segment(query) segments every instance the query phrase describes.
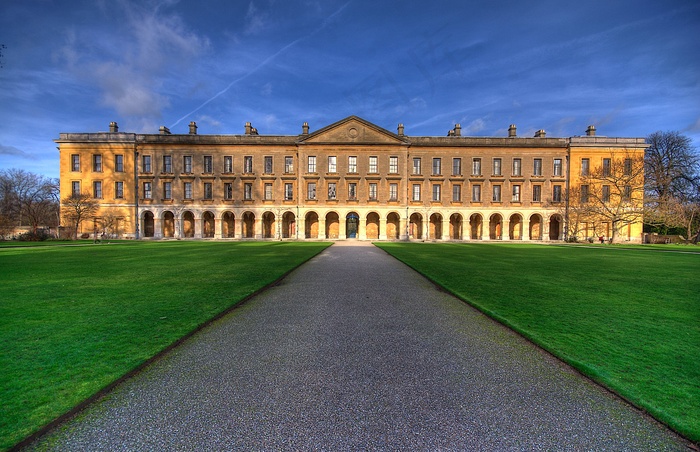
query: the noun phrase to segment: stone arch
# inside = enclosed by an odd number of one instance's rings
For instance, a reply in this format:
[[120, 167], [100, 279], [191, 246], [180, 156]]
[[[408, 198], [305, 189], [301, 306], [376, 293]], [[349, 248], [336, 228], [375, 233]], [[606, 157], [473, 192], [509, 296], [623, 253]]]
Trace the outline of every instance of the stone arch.
[[262, 218], [263, 234], [263, 238], [274, 238], [276, 235], [276, 218], [274, 213], [268, 211], [263, 213]]
[[168, 211], [163, 212], [162, 229], [162, 233], [163, 237], [171, 238], [175, 236], [175, 217], [172, 211]]
[[563, 223], [562, 218], [559, 214], [555, 214], [550, 217], [549, 224], [549, 240], [561, 240], [562, 236], [562, 225]]
[[306, 213], [305, 220], [305, 238], [309, 239], [310, 238], [318, 238], [319, 228], [319, 218], [317, 213], [313, 211]]
[[492, 240], [502, 240], [502, 226], [503, 220], [501, 214], [497, 213], [491, 215], [489, 222], [489, 238]]
[[334, 212], [328, 212], [326, 215], [326, 238], [333, 239], [339, 239], [339, 225], [340, 225], [338, 213]]
[[442, 215], [439, 213], [434, 213], [430, 215], [429, 222], [429, 231], [428, 238], [435, 240], [442, 240]]
[[202, 238], [213, 238], [215, 235], [215, 217], [213, 213], [209, 211], [205, 211], [202, 216]]
[[421, 214], [416, 212], [416, 213], [411, 214], [409, 222], [409, 238], [419, 240], [423, 238], [423, 219]]
[[450, 223], [449, 227], [450, 229], [449, 233], [449, 237], [454, 240], [462, 240], [463, 234], [463, 220], [462, 215], [458, 213], [455, 213], [450, 216]]
[[374, 212], [367, 213], [365, 231], [367, 239], [379, 239], [380, 231], [380, 218], [378, 213]]
[[523, 236], [523, 227], [522, 216], [518, 213], [511, 215], [509, 222], [509, 240], [522, 240]]
[[292, 212], [288, 211], [282, 215], [282, 238], [291, 238], [296, 237], [296, 217]]
[[542, 216], [538, 214], [534, 214], [530, 217], [529, 232], [530, 240], [542, 240]]
[[155, 223], [154, 218], [154, 214], [150, 211], [145, 211], [143, 214], [142, 226], [143, 232], [143, 237], [154, 237], [155, 232], [154, 223]]
[[470, 226], [470, 238], [473, 240], [482, 240], [483, 222], [483, 218], [481, 214], [475, 213], [470, 216], [469, 222]]
[[400, 217], [396, 212], [392, 212], [387, 215], [386, 232], [387, 239], [392, 240], [396, 240], [400, 238]]
[[360, 218], [357, 212], [352, 211], [347, 214], [345, 219], [346, 225], [346, 238], [358, 238], [360, 231]]
[[243, 238], [254, 238], [255, 234], [254, 230], [255, 222], [255, 216], [252, 212], [248, 211], [243, 214], [242, 219], [243, 224], [242, 225], [243, 228], [242, 233]]
[[233, 213], [229, 211], [225, 211], [222, 216], [222, 238], [235, 238], [235, 217]]
[[194, 214], [190, 211], [185, 211], [182, 216], [183, 226], [183, 237], [188, 238], [193, 238], [195, 234], [195, 219]]

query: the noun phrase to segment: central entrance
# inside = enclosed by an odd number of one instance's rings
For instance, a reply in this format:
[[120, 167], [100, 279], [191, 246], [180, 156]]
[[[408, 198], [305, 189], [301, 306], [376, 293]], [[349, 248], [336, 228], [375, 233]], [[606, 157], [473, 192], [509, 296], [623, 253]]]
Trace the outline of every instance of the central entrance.
[[353, 212], [347, 215], [346, 220], [346, 237], [352, 239], [357, 238], [358, 229], [359, 221], [359, 215]]

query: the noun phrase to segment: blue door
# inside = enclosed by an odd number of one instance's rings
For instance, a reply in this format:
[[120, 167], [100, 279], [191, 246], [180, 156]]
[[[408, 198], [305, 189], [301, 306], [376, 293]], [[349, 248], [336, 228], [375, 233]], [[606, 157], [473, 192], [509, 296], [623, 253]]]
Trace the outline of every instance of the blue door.
[[358, 229], [359, 221], [359, 216], [355, 213], [349, 213], [346, 218], [346, 237], [351, 239], [357, 238]]

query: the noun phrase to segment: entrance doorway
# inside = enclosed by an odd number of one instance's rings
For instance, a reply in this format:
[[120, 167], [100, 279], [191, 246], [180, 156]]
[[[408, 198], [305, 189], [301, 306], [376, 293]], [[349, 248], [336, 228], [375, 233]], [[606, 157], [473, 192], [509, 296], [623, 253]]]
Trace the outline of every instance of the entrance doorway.
[[348, 214], [346, 218], [346, 237], [352, 239], [357, 238], [358, 229], [359, 221], [359, 216], [354, 212]]

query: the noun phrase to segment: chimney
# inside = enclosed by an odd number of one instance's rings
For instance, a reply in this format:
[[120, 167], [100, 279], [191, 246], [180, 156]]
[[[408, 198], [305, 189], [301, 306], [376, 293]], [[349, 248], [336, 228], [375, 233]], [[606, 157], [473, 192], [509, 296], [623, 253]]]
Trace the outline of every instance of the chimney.
[[251, 135], [252, 131], [252, 127], [250, 122], [246, 122], [245, 125], [245, 134], [247, 135]]
[[511, 124], [509, 127], [508, 132], [508, 137], [516, 137], [517, 135], [516, 131], [517, 131], [516, 125], [515, 124]]
[[309, 133], [309, 126], [307, 122], [304, 122], [302, 126], [302, 134], [304, 135], [308, 135]]
[[164, 126], [161, 126], [159, 130], [161, 135], [167, 135], [171, 134], [171, 133], [168, 127]]
[[595, 136], [596, 134], [596, 129], [594, 125], [589, 125], [586, 131], [586, 135], [589, 136]]
[[111, 121], [109, 127], [109, 132], [112, 133], [117, 133], [118, 131], [118, 127], [117, 122]]
[[189, 123], [189, 134], [196, 135], [197, 133], [197, 127], [196, 122], [193, 121]]
[[456, 124], [454, 130], [454, 136], [461, 136], [461, 124]]
[[544, 138], [546, 137], [546, 133], [544, 129], [540, 129], [535, 133], [535, 137], [538, 138]]
[[404, 136], [404, 126], [401, 122], [400, 124], [399, 122], [397, 130], [399, 136]]

